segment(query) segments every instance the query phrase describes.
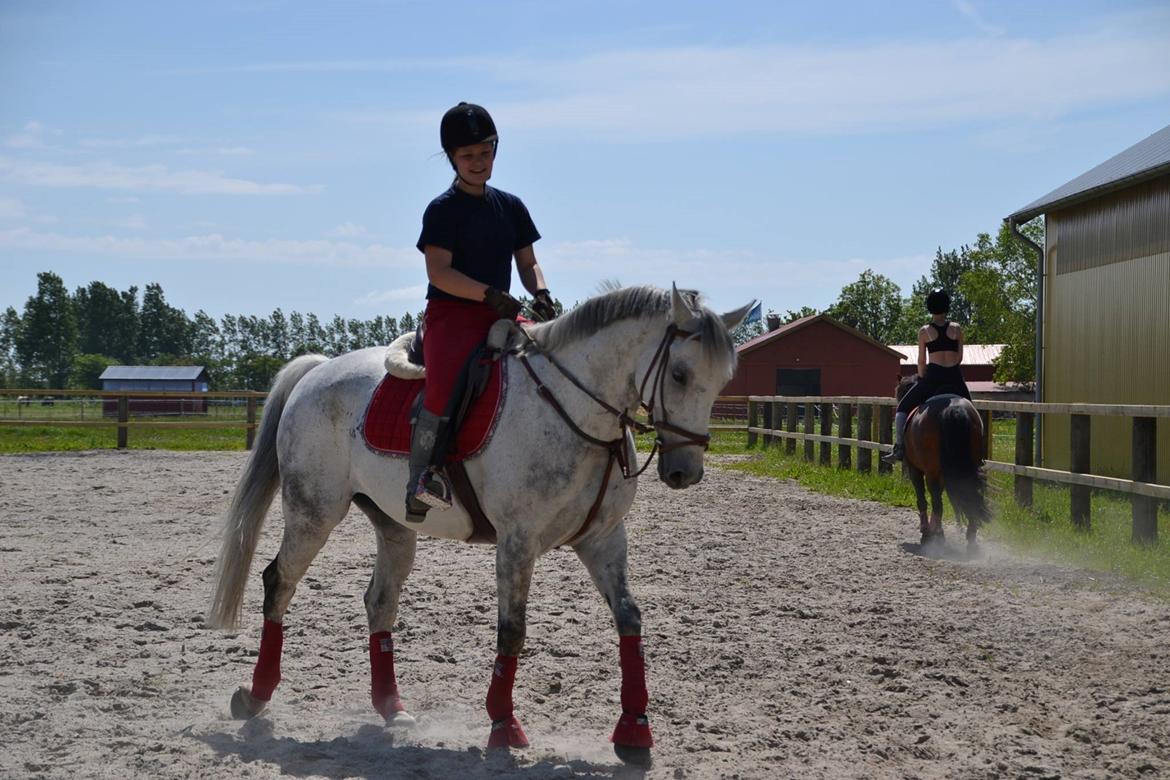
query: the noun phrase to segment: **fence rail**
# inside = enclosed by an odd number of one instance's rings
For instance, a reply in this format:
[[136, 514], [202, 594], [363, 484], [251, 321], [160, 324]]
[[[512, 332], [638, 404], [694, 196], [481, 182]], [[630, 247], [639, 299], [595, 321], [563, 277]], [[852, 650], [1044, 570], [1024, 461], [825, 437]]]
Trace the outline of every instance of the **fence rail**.
[[[1133, 405], [1019, 402], [975, 400], [973, 404], [979, 412], [985, 428], [985, 467], [990, 471], [1013, 475], [1015, 503], [1026, 508], [1032, 505], [1034, 479], [1069, 485], [1072, 522], [1086, 530], [1090, 527], [1092, 489], [1104, 489], [1130, 495], [1132, 506], [1132, 540], [1140, 544], [1156, 541], [1158, 501], [1170, 501], [1170, 486], [1156, 482], [1157, 420], [1170, 418], [1170, 405]], [[781, 442], [788, 453], [795, 453], [797, 442], [804, 442], [804, 459], [813, 462], [818, 443], [820, 464], [831, 465], [833, 444], [838, 446], [838, 468], [852, 468], [852, 449], [857, 449], [857, 470], [864, 472], [872, 471], [872, 451], [891, 450], [893, 397], [818, 396], [738, 396], [719, 399], [726, 404], [746, 405], [746, 422], [740, 426], [721, 424], [720, 429], [746, 431], [749, 448], [759, 443], [765, 448]], [[1090, 420], [1092, 416], [1125, 417], [1132, 419], [1132, 480], [1091, 473]], [[1069, 471], [1039, 467], [1034, 464], [1035, 416], [1046, 414], [1070, 415], [1071, 458]], [[993, 412], [1012, 414], [1016, 421], [1014, 462], [991, 460]], [[878, 460], [878, 472], [889, 472], [892, 467]], [[838, 435], [833, 435], [833, 420], [837, 421]], [[819, 432], [813, 431], [819, 417]]]
[[[116, 447], [122, 449], [127, 448], [130, 428], [155, 429], [240, 428], [244, 431], [246, 449], [252, 449], [257, 427], [257, 410], [267, 396], [266, 392], [252, 391], [182, 392], [166, 391], [110, 391], [51, 389], [0, 389], [0, 399], [15, 399], [16, 418], [0, 414], [0, 427], [112, 427], [116, 429]], [[171, 420], [135, 419], [136, 416], [159, 416], [156, 410], [149, 408], [132, 409], [132, 402], [179, 402], [178, 411], [165, 413], [184, 418], [206, 415], [208, 400], [241, 401], [244, 408], [244, 419], [197, 420], [193, 419]], [[42, 408], [77, 402], [81, 417], [74, 418], [60, 414], [24, 416], [23, 409]], [[85, 399], [101, 401], [102, 410], [98, 419], [84, 419]], [[183, 402], [195, 402], [189, 407], [184, 407]]]

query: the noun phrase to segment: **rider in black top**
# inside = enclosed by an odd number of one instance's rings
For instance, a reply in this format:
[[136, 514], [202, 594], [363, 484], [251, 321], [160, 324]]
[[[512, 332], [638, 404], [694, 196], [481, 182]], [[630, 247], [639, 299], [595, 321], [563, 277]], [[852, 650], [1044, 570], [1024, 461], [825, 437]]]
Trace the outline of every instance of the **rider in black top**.
[[932, 314], [932, 320], [920, 329], [918, 335], [918, 378], [914, 385], [898, 403], [895, 418], [895, 441], [893, 451], [882, 458], [886, 463], [893, 463], [902, 460], [904, 453], [904, 435], [907, 417], [912, 410], [932, 396], [945, 393], [952, 393], [970, 400], [970, 394], [962, 375], [960, 367], [963, 349], [963, 336], [961, 326], [947, 319], [951, 301], [949, 295], [944, 290], [934, 290], [928, 296], [926, 302], [928, 311]]

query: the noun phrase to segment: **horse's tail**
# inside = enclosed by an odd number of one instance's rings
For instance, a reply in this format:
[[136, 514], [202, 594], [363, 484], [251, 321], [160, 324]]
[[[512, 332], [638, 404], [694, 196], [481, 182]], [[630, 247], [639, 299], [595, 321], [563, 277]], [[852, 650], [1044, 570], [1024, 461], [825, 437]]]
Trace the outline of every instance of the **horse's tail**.
[[986, 476], [981, 463], [976, 461], [972, 454], [971, 438], [977, 434], [976, 424], [981, 426], [976, 412], [965, 404], [951, 404], [942, 410], [940, 420], [940, 454], [942, 474], [947, 495], [957, 512], [981, 524], [990, 521], [990, 512], [986, 499]]
[[290, 361], [278, 372], [265, 402], [261, 421], [253, 449], [231, 499], [231, 504], [224, 520], [222, 548], [214, 572], [215, 588], [207, 618], [208, 626], [214, 628], [232, 628], [237, 626], [247, 577], [265, 518], [280, 482], [276, 445], [278, 423], [292, 390], [307, 373], [328, 358], [321, 355], [305, 355]]

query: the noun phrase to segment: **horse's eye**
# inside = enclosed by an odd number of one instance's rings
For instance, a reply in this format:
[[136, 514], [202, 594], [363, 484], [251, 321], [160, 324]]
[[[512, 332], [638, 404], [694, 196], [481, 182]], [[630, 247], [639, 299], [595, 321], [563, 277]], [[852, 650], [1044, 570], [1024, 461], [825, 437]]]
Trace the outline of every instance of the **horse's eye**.
[[686, 371], [684, 368], [676, 366], [672, 371], [672, 377], [674, 381], [681, 385], [686, 385], [688, 376]]

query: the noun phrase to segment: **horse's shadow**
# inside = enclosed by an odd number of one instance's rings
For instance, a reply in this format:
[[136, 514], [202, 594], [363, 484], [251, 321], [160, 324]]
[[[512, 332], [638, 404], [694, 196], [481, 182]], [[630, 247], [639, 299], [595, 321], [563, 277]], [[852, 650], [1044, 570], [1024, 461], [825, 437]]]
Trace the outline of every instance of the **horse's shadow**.
[[486, 752], [477, 747], [462, 749], [422, 745], [395, 737], [392, 731], [373, 724], [362, 725], [352, 736], [339, 736], [329, 740], [304, 741], [296, 738], [275, 736], [270, 719], [259, 717], [245, 723], [237, 732], [215, 732], [194, 736], [206, 744], [221, 757], [236, 756], [244, 763], [262, 762], [280, 767], [281, 774], [298, 777], [354, 778], [466, 778], [470, 780], [505, 777], [536, 778], [567, 776], [578, 778], [636, 780], [644, 777], [644, 770], [619, 764], [607, 765], [581, 760], [545, 758], [530, 764], [521, 764], [516, 756], [508, 752]]
[[982, 559], [985, 553], [978, 544], [969, 545], [965, 542], [955, 545], [949, 544], [946, 540], [923, 543], [904, 542], [900, 544], [901, 549], [906, 553], [920, 557], [935, 560], [944, 560], [960, 562], [969, 562]]

